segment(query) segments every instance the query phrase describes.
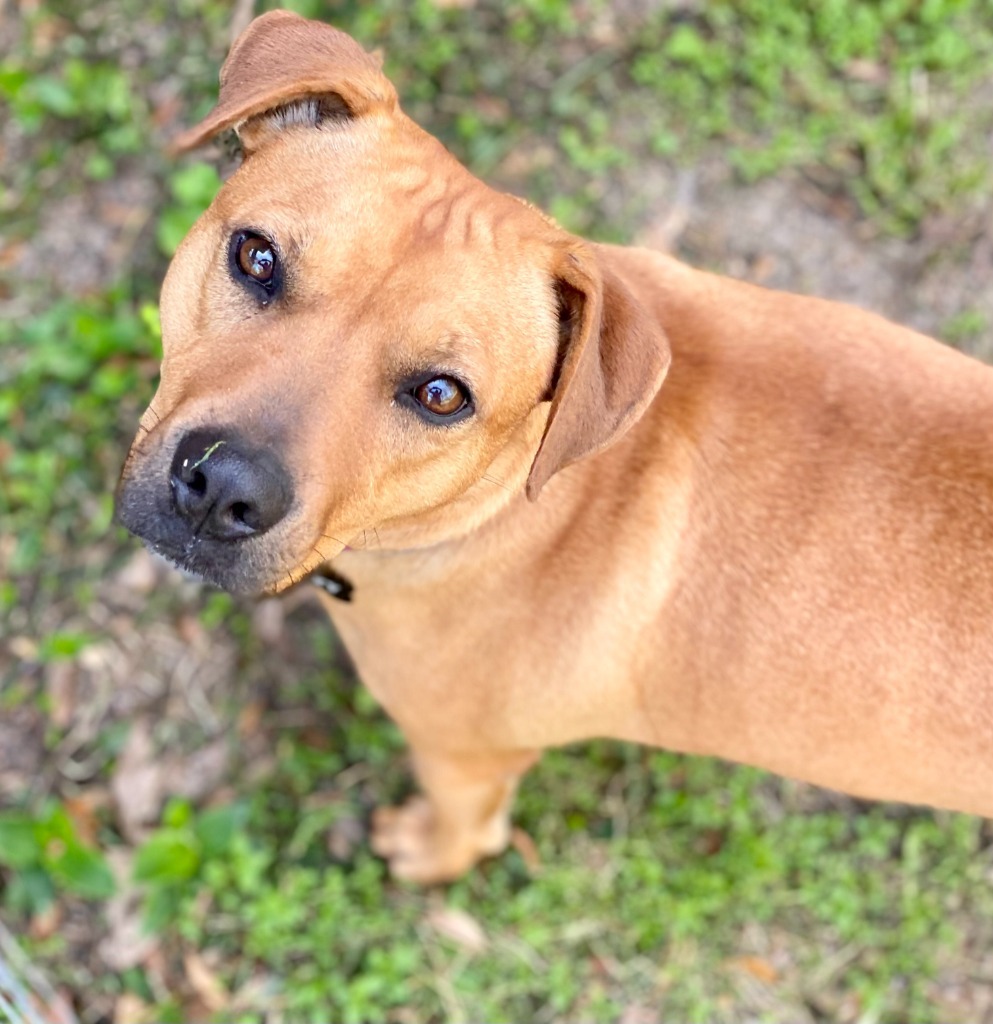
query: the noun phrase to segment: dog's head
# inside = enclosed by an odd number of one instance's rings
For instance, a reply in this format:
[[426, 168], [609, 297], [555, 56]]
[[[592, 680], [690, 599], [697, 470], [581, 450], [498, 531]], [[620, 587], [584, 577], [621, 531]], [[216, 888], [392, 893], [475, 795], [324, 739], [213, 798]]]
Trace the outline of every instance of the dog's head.
[[226, 589], [277, 591], [364, 538], [395, 546], [432, 543], [470, 528], [524, 490], [532, 500], [558, 469], [612, 442], [636, 419], [657, 391], [669, 360], [662, 331], [586, 243], [566, 233], [525, 203], [487, 188], [399, 110], [395, 91], [373, 58], [345, 34], [286, 12], [273, 12], [256, 19], [234, 45], [222, 71], [219, 106], [177, 144], [188, 149], [234, 126], [246, 157], [181, 245], [164, 282], [161, 305], [164, 352], [161, 383], [127, 459], [118, 493], [118, 519], [154, 549]]

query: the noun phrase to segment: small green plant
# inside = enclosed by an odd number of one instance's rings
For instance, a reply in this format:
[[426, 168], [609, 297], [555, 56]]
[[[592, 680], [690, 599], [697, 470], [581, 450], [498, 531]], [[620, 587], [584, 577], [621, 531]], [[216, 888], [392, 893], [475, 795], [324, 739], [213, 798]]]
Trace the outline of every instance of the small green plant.
[[[6, 102], [12, 115], [27, 134], [39, 136], [51, 120], [58, 122], [69, 132], [71, 144], [79, 148], [83, 156], [83, 170], [89, 178], [101, 181], [113, 175], [118, 158], [138, 152], [142, 144], [143, 107], [123, 70], [117, 65], [69, 56], [59, 69], [35, 74], [29, 65], [10, 57], [0, 64], [0, 102]], [[59, 147], [57, 142], [49, 154], [55, 158]]]
[[71, 818], [61, 804], [50, 800], [38, 813], [10, 810], [0, 812], [0, 864], [12, 873], [4, 891], [4, 903], [10, 910], [31, 915], [44, 910], [60, 891], [95, 900], [107, 899], [115, 889], [113, 877], [101, 852], [80, 838]]
[[7, 534], [17, 539], [0, 571], [11, 582], [36, 568], [44, 556], [58, 558], [71, 542], [86, 543], [105, 535], [111, 522], [113, 486], [119, 472], [121, 450], [106, 441], [134, 428], [150, 390], [159, 352], [154, 309], [134, 302], [123, 288], [92, 299], [54, 302], [47, 311], [25, 321], [0, 321], [0, 500], [0, 516]]
[[989, 181], [989, 161], [975, 141], [977, 124], [990, 125], [988, 109], [969, 97], [980, 85], [993, 50], [993, 29], [984, 0], [936, 0], [918, 5], [896, 0], [872, 5], [853, 0], [770, 5], [760, 0], [717, 0], [689, 19], [673, 23], [671, 12], [660, 9], [642, 31], [641, 42], [631, 64], [633, 80], [657, 95], [664, 138], [680, 136], [692, 155], [719, 140], [731, 161], [748, 180], [787, 168], [818, 164], [834, 174], [838, 186], [849, 191], [867, 214], [898, 234], [913, 231], [924, 216], [963, 194], [973, 194]]
[[965, 347], [981, 338], [989, 331], [990, 325], [986, 316], [982, 311], [974, 309], [965, 309], [947, 321], [942, 328], [941, 335], [946, 341], [958, 347]]
[[172, 201], [162, 212], [157, 222], [156, 237], [163, 255], [171, 257], [196, 220], [208, 206], [222, 184], [214, 165], [198, 162], [184, 167], [172, 174], [169, 179], [169, 187]]
[[148, 895], [146, 906], [146, 921], [149, 931], [160, 931], [169, 920], [184, 892], [193, 889], [212, 861], [228, 855], [246, 819], [247, 811], [244, 804], [237, 802], [195, 813], [188, 801], [176, 799], [169, 802], [163, 813], [162, 826], [137, 851], [134, 866], [134, 880], [145, 885]]

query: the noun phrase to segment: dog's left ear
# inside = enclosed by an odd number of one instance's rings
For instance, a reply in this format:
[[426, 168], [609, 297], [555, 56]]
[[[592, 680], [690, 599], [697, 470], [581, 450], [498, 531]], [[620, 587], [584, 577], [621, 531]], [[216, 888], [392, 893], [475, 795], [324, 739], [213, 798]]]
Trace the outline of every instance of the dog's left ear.
[[343, 32], [284, 10], [274, 10], [254, 19], [234, 43], [220, 72], [220, 93], [217, 106], [201, 123], [177, 137], [171, 147], [176, 153], [195, 148], [227, 128], [237, 128], [247, 151], [255, 147], [255, 133], [242, 131], [252, 119], [299, 101], [308, 106], [315, 124], [325, 117], [342, 119], [361, 116], [377, 108], [389, 112], [398, 108], [397, 92], [380, 70], [380, 61]]
[[529, 500], [536, 500], [542, 487], [556, 471], [613, 443], [635, 423], [659, 390], [670, 364], [671, 352], [663, 328], [604, 261], [584, 246], [571, 248], [562, 255], [556, 274], [562, 328], [560, 366], [545, 432], [531, 468], [526, 487]]

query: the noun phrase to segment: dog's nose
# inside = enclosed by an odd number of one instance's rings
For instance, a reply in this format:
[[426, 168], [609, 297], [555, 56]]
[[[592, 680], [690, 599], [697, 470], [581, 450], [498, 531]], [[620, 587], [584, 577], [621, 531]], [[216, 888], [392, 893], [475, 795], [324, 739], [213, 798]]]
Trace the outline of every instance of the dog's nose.
[[198, 534], [220, 540], [234, 540], [264, 533], [278, 523], [286, 515], [292, 500], [292, 489], [287, 472], [270, 451], [251, 448], [225, 432], [206, 429], [192, 432], [184, 436], [176, 450], [171, 469], [171, 481], [176, 509], [194, 528]]

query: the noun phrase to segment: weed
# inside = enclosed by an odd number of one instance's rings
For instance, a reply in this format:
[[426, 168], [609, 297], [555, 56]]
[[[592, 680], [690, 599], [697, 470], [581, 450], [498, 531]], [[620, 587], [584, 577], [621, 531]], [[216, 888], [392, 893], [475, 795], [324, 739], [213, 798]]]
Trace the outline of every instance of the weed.
[[[15, 587], [46, 558], [57, 564], [70, 546], [99, 539], [108, 531], [112, 512], [112, 484], [119, 470], [120, 450], [106, 445], [105, 438], [118, 436], [135, 421], [149, 393], [149, 384], [157, 367], [158, 341], [148, 329], [153, 318], [121, 288], [90, 300], [55, 302], [49, 309], [23, 321], [0, 321], [0, 446], [5, 452], [0, 479], [0, 517], [16, 542], [5, 556], [4, 576]], [[36, 583], [60, 586], [58, 578], [34, 578]]]
[[108, 898], [115, 890], [113, 878], [100, 850], [81, 840], [70, 817], [60, 804], [50, 801], [36, 814], [11, 810], [0, 812], [0, 865], [14, 870], [10, 884], [4, 892], [4, 902], [13, 912], [31, 914], [44, 910], [60, 891], [96, 900]]

